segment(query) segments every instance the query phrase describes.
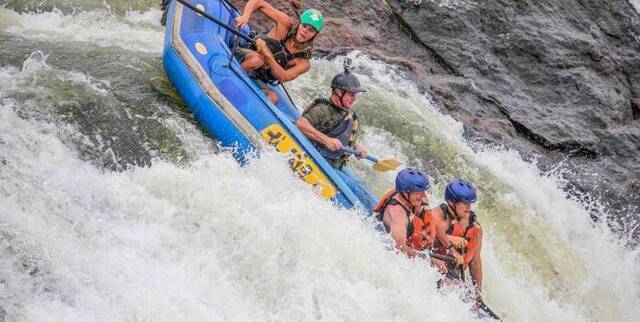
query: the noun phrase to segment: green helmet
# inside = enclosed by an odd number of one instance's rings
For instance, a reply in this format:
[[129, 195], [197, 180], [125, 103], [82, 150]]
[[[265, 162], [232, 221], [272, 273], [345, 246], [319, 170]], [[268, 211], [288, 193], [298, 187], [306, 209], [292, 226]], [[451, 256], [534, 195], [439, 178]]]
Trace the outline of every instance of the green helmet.
[[307, 24], [313, 26], [316, 31], [318, 32], [323, 28], [324, 24], [324, 19], [323, 14], [319, 11], [315, 9], [309, 9], [305, 11], [304, 11], [300, 17], [300, 22], [303, 24]]

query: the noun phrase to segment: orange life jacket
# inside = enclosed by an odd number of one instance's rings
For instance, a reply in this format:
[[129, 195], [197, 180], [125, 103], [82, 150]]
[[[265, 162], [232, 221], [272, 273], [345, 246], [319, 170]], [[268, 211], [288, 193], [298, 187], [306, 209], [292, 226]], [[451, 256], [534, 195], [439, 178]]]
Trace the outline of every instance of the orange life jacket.
[[[471, 211], [468, 226], [464, 227], [458, 222], [451, 224], [445, 234], [458, 237], [463, 237], [467, 242], [467, 247], [461, 250], [464, 258], [464, 267], [467, 267], [477, 252], [478, 246], [478, 242], [475, 237], [479, 232], [479, 228], [475, 213]], [[449, 212], [447, 207], [444, 203], [439, 206], [442, 209], [445, 220], [449, 220], [452, 216]]]
[[405, 198], [395, 191], [395, 189], [392, 189], [384, 194], [377, 205], [373, 210], [377, 214], [376, 218], [382, 222], [384, 213], [389, 205], [399, 205], [404, 209], [408, 219], [406, 240], [407, 245], [417, 250], [422, 250], [432, 245], [436, 237], [436, 226], [432, 212], [424, 207], [421, 212], [416, 214], [414, 209], [411, 210], [402, 202], [395, 197], [398, 196], [406, 200]]

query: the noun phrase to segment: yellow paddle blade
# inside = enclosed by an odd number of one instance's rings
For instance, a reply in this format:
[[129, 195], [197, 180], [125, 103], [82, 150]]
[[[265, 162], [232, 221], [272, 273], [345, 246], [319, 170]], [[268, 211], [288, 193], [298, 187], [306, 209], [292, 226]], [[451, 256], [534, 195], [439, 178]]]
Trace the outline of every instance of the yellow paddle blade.
[[386, 160], [380, 160], [373, 166], [374, 170], [381, 172], [390, 171], [390, 170], [394, 170], [400, 166], [401, 164], [398, 160], [390, 159]]

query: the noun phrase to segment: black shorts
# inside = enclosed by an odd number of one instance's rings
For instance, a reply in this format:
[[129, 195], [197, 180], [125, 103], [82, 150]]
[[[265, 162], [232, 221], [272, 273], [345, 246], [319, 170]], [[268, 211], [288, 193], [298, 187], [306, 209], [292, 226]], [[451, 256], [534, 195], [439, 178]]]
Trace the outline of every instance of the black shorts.
[[[241, 64], [244, 62], [247, 56], [252, 53], [258, 53], [254, 50], [238, 46], [235, 49], [233, 54], [236, 60]], [[254, 73], [250, 73], [252, 74], [248, 74], [248, 75], [260, 89], [268, 89], [268, 88], [267, 84], [263, 81], [255, 77]]]

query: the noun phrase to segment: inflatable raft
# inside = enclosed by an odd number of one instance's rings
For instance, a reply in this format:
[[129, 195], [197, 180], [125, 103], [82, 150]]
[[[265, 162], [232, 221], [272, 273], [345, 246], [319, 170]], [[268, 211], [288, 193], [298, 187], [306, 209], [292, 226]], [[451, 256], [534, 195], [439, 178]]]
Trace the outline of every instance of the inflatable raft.
[[[370, 194], [360, 181], [344, 171], [338, 171], [331, 167], [310, 142], [293, 124], [300, 114], [286, 94], [279, 87], [271, 86], [280, 98], [277, 105], [273, 105], [243, 70], [231, 53], [241, 38], [177, 0], [172, 2], [168, 10], [163, 57], [163, 62], [166, 74], [196, 118], [211, 136], [220, 142], [222, 146], [234, 148], [234, 155], [241, 164], [248, 162], [249, 158], [269, 146], [286, 155], [291, 169], [307, 183], [315, 187], [322, 197], [336, 202], [347, 208], [359, 205], [370, 211], [375, 204]], [[234, 19], [240, 13], [225, 0], [187, 0], [187, 4], [230, 26], [234, 26]], [[243, 28], [242, 33], [248, 36], [250, 28]]]

